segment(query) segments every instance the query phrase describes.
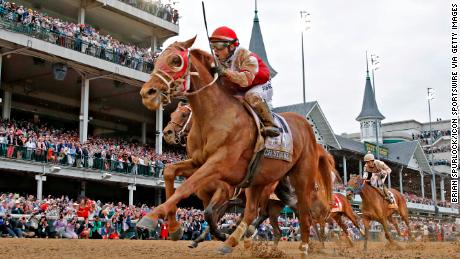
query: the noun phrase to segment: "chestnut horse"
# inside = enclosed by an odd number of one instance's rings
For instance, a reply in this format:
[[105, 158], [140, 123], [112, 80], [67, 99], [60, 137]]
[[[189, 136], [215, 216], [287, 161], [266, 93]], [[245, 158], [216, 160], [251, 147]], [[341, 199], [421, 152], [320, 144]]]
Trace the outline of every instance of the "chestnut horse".
[[[354, 246], [349, 236], [347, 226], [342, 221], [342, 216], [344, 216], [351, 220], [355, 227], [360, 229], [357, 220], [350, 203], [346, 197], [341, 194], [337, 194], [338, 198], [342, 204], [342, 211], [332, 212], [326, 209], [328, 207], [323, 203], [326, 199], [320, 199], [321, 202], [315, 206], [310, 210], [316, 210], [317, 212], [312, 214], [311, 219], [315, 222], [319, 223], [321, 232], [316, 227], [316, 232], [320, 241], [324, 248], [324, 242], [325, 236], [324, 231], [325, 223], [328, 222], [332, 223], [331, 218], [342, 228], [350, 246]], [[277, 246], [282, 234], [278, 224], [278, 217], [285, 204], [279, 200], [270, 200], [266, 209], [261, 212], [261, 216], [254, 222], [253, 226], [257, 226], [266, 219], [269, 218], [274, 231], [274, 245]], [[337, 181], [341, 181], [340, 177], [335, 168], [335, 162], [333, 156], [328, 153], [319, 143], [317, 146], [320, 162], [319, 163], [319, 171], [323, 174], [334, 174]], [[296, 206], [291, 208], [296, 210]], [[359, 231], [364, 235], [361, 230]]]
[[382, 197], [380, 191], [370, 185], [367, 180], [362, 179], [358, 176], [352, 176], [348, 182], [348, 188], [355, 194], [360, 194], [362, 201], [361, 207], [362, 213], [361, 219], [362, 218], [365, 229], [365, 237], [364, 250], [367, 250], [368, 233], [371, 221], [376, 221], [382, 224], [386, 239], [389, 241], [390, 245], [394, 245], [397, 246], [391, 238], [388, 229], [388, 221], [393, 224], [399, 236], [401, 235], [398, 225], [393, 215], [398, 212], [401, 218], [405, 223], [409, 233], [409, 239], [411, 239], [411, 230], [409, 224], [407, 204], [400, 192], [393, 188], [389, 189], [393, 194], [398, 208], [394, 209], [388, 208], [388, 201]]
[[[235, 97], [229, 88], [229, 82], [217, 82], [217, 72], [213, 76], [210, 71], [214, 65], [214, 59], [209, 53], [196, 49], [189, 50], [196, 38], [183, 42], [175, 42], [163, 51], [157, 59], [151, 78], [143, 86], [140, 92], [143, 104], [151, 110], [158, 110], [163, 102], [170, 102], [171, 95], [183, 91], [187, 95], [194, 114], [193, 117], [194, 123], [187, 140], [187, 145], [190, 151], [190, 158], [166, 167], [165, 171], [169, 175], [176, 175], [176, 170], [191, 176], [174, 191], [173, 179], [165, 179], [167, 201], [139, 220], [138, 225], [149, 228], [156, 228], [159, 217], [167, 217], [172, 239], [181, 237], [182, 230], [175, 217], [178, 202], [205, 186], [221, 180], [235, 187], [244, 180], [248, 166], [253, 156], [257, 137], [257, 126], [252, 117]], [[292, 162], [262, 158], [249, 188], [245, 189], [246, 201], [243, 220], [218, 251], [222, 253], [229, 253], [236, 246], [250, 224], [255, 219], [260, 202], [269, 197], [263, 197], [263, 189], [268, 185], [288, 176], [294, 188], [298, 201], [298, 210], [300, 217], [302, 238], [301, 249], [305, 255], [308, 251], [309, 231], [310, 223], [308, 215], [308, 209], [316, 197], [312, 191], [317, 183], [313, 180], [318, 176], [318, 155], [316, 149], [316, 141], [312, 128], [304, 117], [295, 113], [282, 113], [291, 130], [293, 142]], [[326, 181], [325, 190], [331, 195], [331, 183]]]

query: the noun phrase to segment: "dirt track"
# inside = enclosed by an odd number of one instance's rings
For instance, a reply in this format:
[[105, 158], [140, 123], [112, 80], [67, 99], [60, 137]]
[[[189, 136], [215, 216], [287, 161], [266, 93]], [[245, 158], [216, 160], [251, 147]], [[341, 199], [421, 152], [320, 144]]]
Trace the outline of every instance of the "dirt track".
[[[181, 241], [177, 242], [167, 241], [104, 240], [68, 240], [46, 239], [18, 239], [2, 238], [0, 242], [0, 258], [111, 258], [179, 258], [183, 259], [196, 258], [254, 258], [250, 251], [245, 251], [241, 243], [231, 255], [221, 256], [216, 253], [217, 248], [221, 245], [221, 242], [213, 241], [203, 243], [197, 248], [192, 250], [187, 247], [189, 241]], [[313, 249], [308, 258], [390, 258], [398, 259], [413, 258], [438, 258], [449, 259], [460, 258], [460, 243], [447, 242], [443, 243], [399, 243], [403, 249], [392, 249], [385, 246], [383, 242], [370, 242], [369, 253], [362, 252], [363, 242], [356, 243], [355, 248], [345, 249], [345, 243], [326, 243], [326, 248], [323, 253], [316, 251], [317, 243], [313, 243]], [[300, 252], [298, 248], [299, 242], [280, 242], [280, 248], [287, 256], [283, 257], [299, 258]], [[260, 252], [262, 243], [256, 242], [259, 244], [256, 250]]]

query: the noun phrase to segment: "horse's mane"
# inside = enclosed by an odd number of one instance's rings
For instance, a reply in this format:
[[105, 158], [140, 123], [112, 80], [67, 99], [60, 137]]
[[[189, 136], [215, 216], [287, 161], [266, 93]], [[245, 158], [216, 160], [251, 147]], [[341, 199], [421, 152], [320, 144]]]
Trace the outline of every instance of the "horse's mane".
[[[190, 52], [191, 55], [200, 61], [199, 63], [210, 73], [211, 77], [212, 77], [211, 73], [211, 69], [214, 65], [214, 59], [211, 54], [206, 51], [199, 49], [191, 49]], [[220, 77], [219, 77], [216, 83], [227, 86], [228, 87], [221, 87], [222, 90], [230, 95], [235, 95], [235, 91], [231, 88], [236, 86], [238, 86], [237, 85], [224, 78]], [[195, 66], [199, 66], [199, 64], [193, 63], [191, 63]]]

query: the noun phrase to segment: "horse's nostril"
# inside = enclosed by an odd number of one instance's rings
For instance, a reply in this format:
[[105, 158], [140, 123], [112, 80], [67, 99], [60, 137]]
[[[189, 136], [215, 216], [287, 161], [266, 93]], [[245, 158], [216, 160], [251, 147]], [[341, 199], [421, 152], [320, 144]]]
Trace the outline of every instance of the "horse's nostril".
[[171, 130], [169, 130], [165, 133], [169, 134], [169, 135], [173, 133], [173, 131]]
[[148, 95], [152, 95], [156, 93], [156, 89], [152, 88], [150, 88], [147, 93]]

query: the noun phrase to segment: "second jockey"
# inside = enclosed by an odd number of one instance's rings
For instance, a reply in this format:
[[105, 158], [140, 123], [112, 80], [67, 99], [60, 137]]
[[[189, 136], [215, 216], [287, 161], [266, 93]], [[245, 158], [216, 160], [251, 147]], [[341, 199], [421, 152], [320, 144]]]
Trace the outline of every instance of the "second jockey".
[[239, 94], [243, 94], [244, 98], [255, 111], [260, 118], [264, 126], [263, 130], [264, 136], [274, 137], [279, 136], [280, 132], [274, 121], [273, 117], [270, 110], [273, 93], [270, 78], [270, 73], [268, 68], [259, 56], [242, 47], [239, 46], [239, 41], [235, 32], [229, 28], [224, 26], [216, 29], [210, 38], [211, 45], [219, 62], [219, 74], [238, 86], [237, 90]]
[[364, 160], [365, 164], [364, 168], [363, 177], [364, 179], [368, 179], [368, 173], [372, 173], [370, 180], [372, 186], [381, 188], [382, 191], [386, 199], [390, 204], [390, 208], [395, 203], [391, 194], [390, 196], [388, 189], [386, 188], [384, 183], [387, 177], [391, 172], [391, 170], [384, 162], [379, 160], [375, 160], [374, 155], [369, 153], [364, 156]]

